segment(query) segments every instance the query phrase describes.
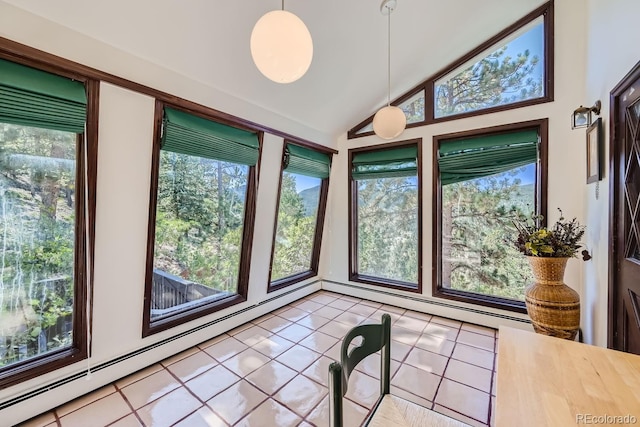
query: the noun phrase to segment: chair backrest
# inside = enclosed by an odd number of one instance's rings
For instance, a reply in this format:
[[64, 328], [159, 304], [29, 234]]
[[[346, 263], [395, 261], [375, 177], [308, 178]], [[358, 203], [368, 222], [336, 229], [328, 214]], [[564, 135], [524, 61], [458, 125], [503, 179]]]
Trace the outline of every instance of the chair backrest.
[[[389, 394], [390, 384], [390, 341], [391, 319], [389, 314], [383, 314], [381, 324], [370, 324], [356, 326], [348, 332], [343, 340], [341, 348], [341, 363], [333, 362], [329, 367], [329, 384], [330, 394], [329, 398], [330, 414], [330, 427], [342, 427], [342, 400], [348, 389], [348, 378], [357, 365], [366, 357], [380, 350], [381, 354], [380, 395]], [[349, 351], [350, 344], [356, 337], [362, 337], [362, 343]]]

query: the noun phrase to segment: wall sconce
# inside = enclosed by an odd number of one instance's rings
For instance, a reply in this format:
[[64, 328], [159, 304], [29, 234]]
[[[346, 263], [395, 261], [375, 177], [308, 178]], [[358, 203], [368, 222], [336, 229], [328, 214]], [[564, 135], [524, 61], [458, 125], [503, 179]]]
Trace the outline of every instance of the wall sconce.
[[584, 107], [581, 105], [580, 107], [573, 111], [571, 118], [571, 125], [572, 129], [583, 128], [590, 126], [592, 122], [592, 112], [596, 115], [600, 114], [601, 105], [601, 101], [598, 99], [592, 107]]

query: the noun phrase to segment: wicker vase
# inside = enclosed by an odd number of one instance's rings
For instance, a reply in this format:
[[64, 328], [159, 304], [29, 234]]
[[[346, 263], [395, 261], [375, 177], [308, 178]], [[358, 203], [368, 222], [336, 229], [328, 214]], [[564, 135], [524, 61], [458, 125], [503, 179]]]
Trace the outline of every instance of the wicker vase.
[[525, 289], [525, 300], [528, 313], [532, 321], [534, 330], [538, 333], [570, 340], [574, 340], [580, 325], [580, 307], [579, 294], [563, 282], [564, 273], [568, 258], [538, 257], [528, 257], [536, 281]]

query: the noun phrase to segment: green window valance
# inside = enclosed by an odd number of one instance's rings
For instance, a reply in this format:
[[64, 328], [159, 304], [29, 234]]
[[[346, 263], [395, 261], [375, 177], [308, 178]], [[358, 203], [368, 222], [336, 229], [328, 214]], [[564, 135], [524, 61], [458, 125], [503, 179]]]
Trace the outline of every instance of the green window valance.
[[413, 176], [417, 175], [417, 158], [418, 150], [417, 146], [411, 146], [398, 148], [354, 153], [352, 160], [352, 176], [354, 180]]
[[235, 128], [167, 107], [164, 109], [164, 131], [162, 141], [162, 150], [194, 156], [225, 161], [252, 166], [256, 164], [259, 156], [259, 142], [257, 133]]
[[442, 142], [438, 152], [438, 162], [441, 184], [445, 185], [474, 179], [492, 175], [532, 163], [536, 162], [538, 158], [538, 134], [536, 130], [527, 130]]
[[304, 175], [312, 177], [324, 179], [329, 177], [331, 159], [330, 155], [307, 148], [291, 144], [286, 144], [284, 155], [284, 168], [287, 172]]
[[0, 122], [78, 133], [84, 132], [86, 117], [86, 109], [87, 99], [84, 83], [70, 79], [9, 61], [0, 59]]

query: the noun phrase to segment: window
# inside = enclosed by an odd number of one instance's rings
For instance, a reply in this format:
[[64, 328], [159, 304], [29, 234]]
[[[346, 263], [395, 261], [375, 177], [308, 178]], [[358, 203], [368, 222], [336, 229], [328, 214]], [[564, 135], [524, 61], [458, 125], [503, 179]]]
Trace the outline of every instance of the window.
[[437, 240], [437, 249], [434, 254], [436, 269], [434, 295], [499, 307], [520, 310], [524, 309], [524, 288], [532, 279], [529, 266], [511, 242], [516, 231], [512, 221], [515, 215], [545, 212], [546, 152], [546, 121], [491, 129], [454, 137], [440, 136], [434, 138], [436, 142], [435, 153], [437, 177], [435, 196], [434, 228]]
[[163, 114], [162, 137], [155, 145], [151, 208], [153, 220], [150, 224], [145, 306], [145, 336], [183, 322], [245, 300], [249, 269], [249, 257], [253, 223], [256, 182], [255, 166], [259, 156], [259, 139], [256, 133], [225, 125], [172, 108], [157, 106]]
[[386, 144], [375, 149], [354, 149], [349, 152], [351, 168], [350, 217], [350, 280], [419, 292], [421, 288], [420, 268], [421, 264], [420, 141], [414, 141], [408, 144]]
[[[545, 102], [553, 101], [553, 3], [549, 2], [532, 12], [442, 70], [396, 100], [391, 103], [402, 108], [407, 115], [407, 127], [418, 126], [474, 115], [483, 114]], [[347, 132], [349, 138], [373, 134], [373, 115]]]
[[274, 238], [270, 284], [269, 291], [275, 290], [317, 274], [321, 239], [331, 159], [329, 154], [323, 153], [289, 143], [284, 147], [281, 181], [277, 214], [276, 230]]
[[[85, 158], [91, 166], [96, 156], [95, 137], [85, 137], [85, 127], [92, 129], [86, 135], [94, 135], [95, 122], [87, 122], [87, 104], [97, 102], [95, 81], [84, 83], [15, 63], [0, 59], [0, 232], [2, 236], [2, 251], [0, 259], [0, 389], [87, 357], [87, 323], [86, 302], [88, 288], [86, 254], [89, 249], [86, 238], [88, 212], [92, 224], [96, 205], [86, 202], [86, 193], [94, 193], [95, 169], [85, 170]], [[87, 188], [87, 176], [91, 187]]]

